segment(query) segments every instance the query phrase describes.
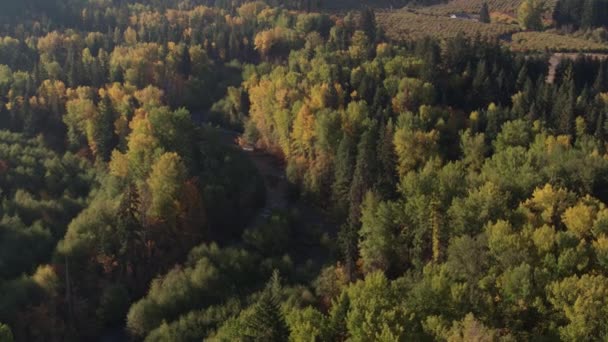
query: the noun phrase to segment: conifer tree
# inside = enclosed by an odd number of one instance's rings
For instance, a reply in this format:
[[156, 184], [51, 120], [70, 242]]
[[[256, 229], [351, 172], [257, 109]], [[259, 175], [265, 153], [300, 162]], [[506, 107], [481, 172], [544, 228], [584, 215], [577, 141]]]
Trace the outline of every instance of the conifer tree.
[[191, 57], [189, 51], [189, 47], [185, 44], [181, 44], [181, 46], [179, 56], [180, 60], [178, 68], [178, 72], [180, 72], [184, 77], [188, 77], [190, 75], [191, 71]]
[[338, 213], [343, 215], [348, 207], [348, 196], [353, 174], [354, 158], [352, 138], [347, 134], [344, 135], [339, 144], [336, 157], [335, 167], [334, 182], [332, 186], [332, 194], [334, 206]]
[[384, 198], [389, 199], [394, 197], [397, 180], [397, 175], [396, 166], [397, 158], [394, 147], [394, 126], [392, 120], [389, 119], [389, 122], [380, 129], [376, 155], [378, 162], [378, 167], [375, 187], [380, 195]]
[[569, 78], [564, 80], [557, 93], [557, 100], [554, 107], [554, 115], [559, 133], [572, 135], [574, 131], [575, 105], [575, 86], [573, 78]]
[[490, 14], [487, 2], [484, 1], [480, 12], [480, 22], [485, 23], [490, 23], [491, 21]]
[[359, 27], [367, 36], [372, 42], [376, 40], [376, 22], [374, 10], [368, 7], [361, 12], [360, 16]]
[[90, 122], [90, 126], [86, 129], [91, 131], [90, 136], [93, 140], [94, 151], [95, 151], [97, 157], [104, 161], [108, 161], [115, 144], [114, 129], [114, 120], [115, 116], [111, 100], [107, 93], [104, 93], [100, 99], [98, 114]]
[[362, 134], [361, 140], [358, 146], [356, 164], [350, 189], [349, 198], [350, 207], [348, 221], [355, 226], [359, 226], [360, 222], [361, 209], [360, 208], [365, 194], [371, 188], [375, 173], [376, 157], [376, 150], [375, 145], [376, 135], [375, 128], [371, 128]]
[[330, 311], [330, 318], [329, 327], [334, 341], [342, 341], [346, 340], [347, 336], [347, 331], [346, 322], [347, 316], [350, 306], [350, 299], [347, 292], [345, 290], [336, 301], [334, 301]]
[[289, 328], [286, 323], [280, 305], [280, 296], [281, 286], [278, 271], [275, 271], [271, 279], [259, 299], [253, 307], [252, 312], [245, 322], [244, 326], [246, 330], [245, 337], [253, 341], [283, 342], [288, 340], [289, 336]]
[[600, 93], [605, 91], [608, 90], [608, 86], [607, 73], [608, 71], [606, 67], [607, 63], [604, 61], [602, 61], [599, 68], [596, 79], [595, 80], [593, 85], [593, 89], [596, 93]]

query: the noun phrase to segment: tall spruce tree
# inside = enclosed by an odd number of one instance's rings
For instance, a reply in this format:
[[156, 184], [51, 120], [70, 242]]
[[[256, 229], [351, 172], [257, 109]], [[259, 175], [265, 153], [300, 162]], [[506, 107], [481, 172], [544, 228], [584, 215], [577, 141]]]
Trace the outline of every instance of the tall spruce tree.
[[350, 203], [348, 222], [355, 226], [360, 226], [361, 204], [366, 193], [372, 187], [375, 174], [375, 169], [377, 164], [376, 159], [376, 149], [375, 142], [377, 139], [375, 125], [363, 133], [357, 149], [357, 159], [349, 194], [349, 205]]
[[382, 198], [389, 199], [394, 198], [397, 181], [397, 176], [396, 167], [397, 157], [395, 153], [394, 142], [394, 126], [392, 120], [389, 119], [388, 123], [380, 128], [376, 154], [378, 162], [378, 167], [375, 188]]
[[246, 330], [244, 335], [248, 340], [255, 341], [282, 342], [287, 341], [289, 337], [289, 330], [280, 306], [280, 292], [281, 288], [279, 275], [276, 270], [271, 279], [262, 293], [260, 297], [254, 305], [251, 314], [246, 320], [244, 325]]
[[332, 194], [334, 206], [339, 216], [344, 216], [348, 207], [348, 196], [353, 174], [353, 168], [355, 163], [352, 139], [349, 134], [344, 134], [338, 147], [335, 164], [334, 182], [332, 185]]
[[375, 12], [370, 8], [368, 7], [361, 11], [359, 21], [359, 28], [366, 34], [370, 41], [374, 42], [376, 38], [376, 29], [377, 31], [376, 25]]
[[491, 19], [489, 9], [487, 2], [484, 1], [481, 8], [480, 13], [480, 19], [479, 17], [480, 22], [485, 23], [490, 23], [491, 21]]

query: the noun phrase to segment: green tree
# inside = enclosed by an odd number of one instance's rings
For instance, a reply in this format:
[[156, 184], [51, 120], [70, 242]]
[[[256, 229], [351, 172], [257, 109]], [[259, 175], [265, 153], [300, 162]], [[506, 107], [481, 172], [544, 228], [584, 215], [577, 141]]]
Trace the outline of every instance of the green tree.
[[543, 26], [542, 19], [543, 14], [545, 10], [545, 5], [544, 0], [524, 0], [521, 4], [518, 10], [518, 19], [520, 27], [525, 30], [542, 30]]
[[344, 134], [340, 141], [336, 155], [334, 178], [334, 181], [332, 185], [332, 193], [333, 205], [341, 215], [345, 214], [348, 208], [348, 199], [350, 186], [353, 175], [353, 168], [355, 164], [355, 159], [352, 139], [349, 134]]
[[310, 306], [309, 306], [304, 309], [293, 309], [286, 317], [291, 332], [289, 340], [296, 341], [306, 341], [310, 340], [327, 341], [331, 340], [331, 331], [328, 326], [328, 318], [318, 310]]
[[333, 338], [332, 340], [342, 341], [346, 340], [348, 332], [347, 330], [346, 321], [349, 309], [350, 309], [350, 300], [347, 291], [343, 291], [340, 296], [332, 302], [332, 306], [330, 310], [329, 324], [329, 328]]
[[153, 166], [150, 176], [147, 181], [151, 194], [151, 202], [149, 212], [151, 216], [163, 219], [170, 221], [175, 219], [180, 210], [180, 205], [179, 201], [186, 178], [187, 172], [185, 166], [178, 154], [171, 152], [163, 154]]
[[367, 36], [373, 43], [376, 38], [376, 22], [374, 10], [368, 7], [361, 11], [359, 21], [359, 27]]
[[401, 224], [403, 220], [402, 209], [397, 203], [387, 202], [380, 202], [378, 197], [373, 192], [369, 192], [366, 196], [362, 206], [362, 215], [361, 219], [362, 225], [360, 232], [359, 248], [363, 264], [363, 269], [367, 274], [377, 270], [385, 271], [389, 274], [399, 274], [403, 269], [403, 262], [404, 257], [407, 253], [407, 243], [403, 239], [402, 228]]
[[548, 288], [548, 299], [558, 313], [566, 319], [567, 324], [560, 326], [559, 329], [560, 337], [565, 341], [578, 341], [587, 339], [593, 337], [603, 341], [608, 335], [608, 305], [607, 301], [608, 295], [608, 279], [601, 275], [585, 275], [581, 276], [573, 276], [551, 284]]
[[349, 205], [350, 205], [348, 221], [351, 225], [360, 226], [361, 211], [360, 207], [365, 195], [373, 184], [377, 162], [376, 159], [376, 149], [375, 144], [376, 136], [374, 128], [370, 128], [363, 133], [357, 149], [357, 155], [354, 172], [349, 194]]
[[485, 23], [490, 23], [491, 21], [491, 19], [488, 5], [486, 1], [484, 1], [481, 8], [480, 13], [480, 22]]
[[394, 140], [394, 127], [391, 119], [384, 127], [380, 127], [380, 135], [377, 147], [376, 155], [378, 162], [377, 169], [378, 167], [375, 188], [381, 197], [390, 199], [394, 197], [397, 183], [397, 172], [396, 168], [397, 158], [395, 153]]
[[289, 328], [286, 323], [280, 305], [280, 278], [276, 270], [263, 293], [253, 306], [252, 311], [244, 323], [245, 331], [244, 335], [248, 340], [257, 341], [282, 342], [287, 341], [290, 334]]
[[366, 276], [365, 280], [360, 280], [353, 284], [347, 289], [350, 300], [350, 307], [347, 317], [347, 327], [350, 338], [354, 341], [376, 341], [391, 335], [391, 340], [406, 340], [406, 336], [412, 331], [408, 329], [408, 311], [399, 303], [403, 303], [400, 298], [398, 288], [387, 279], [382, 272], [376, 272]]
[[481, 322], [475, 318], [473, 314], [469, 313], [460, 321], [455, 321], [452, 326], [443, 337], [450, 342], [466, 342], [470, 341], [483, 342], [506, 341], [513, 340], [508, 336], [501, 336], [499, 330], [490, 328], [486, 326]]
[[13, 342], [14, 340], [13, 335], [11, 330], [7, 325], [0, 323], [0, 341], [3, 342]]
[[99, 103], [97, 113], [91, 120], [87, 122], [87, 135], [89, 140], [89, 144], [92, 150], [99, 159], [103, 161], [108, 161], [116, 141], [114, 133], [114, 125], [115, 115], [110, 97], [105, 91]]

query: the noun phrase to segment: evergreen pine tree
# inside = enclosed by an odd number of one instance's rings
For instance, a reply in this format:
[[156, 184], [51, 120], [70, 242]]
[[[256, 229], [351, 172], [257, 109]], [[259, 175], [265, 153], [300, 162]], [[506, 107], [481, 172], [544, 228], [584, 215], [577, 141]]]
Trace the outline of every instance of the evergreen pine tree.
[[339, 298], [335, 301], [334, 301], [330, 311], [329, 329], [330, 329], [333, 341], [345, 341], [347, 337], [347, 330], [346, 321], [348, 312], [350, 308], [350, 298], [346, 292], [342, 292]]
[[389, 199], [394, 198], [397, 181], [396, 164], [397, 158], [394, 147], [394, 128], [392, 120], [390, 118], [389, 122], [384, 126], [380, 128], [380, 134], [377, 146], [378, 169], [375, 187], [382, 198]]
[[376, 23], [375, 14], [372, 8], [366, 7], [360, 14], [359, 23], [359, 27], [367, 36], [371, 42], [374, 42], [376, 38]]
[[599, 11], [599, 8], [597, 8], [598, 0], [581, 0], [582, 6], [582, 12], [581, 16], [580, 25], [583, 28], [590, 28], [594, 27], [599, 20], [596, 19], [596, 15]]
[[97, 155], [97, 157], [104, 161], [108, 161], [115, 144], [114, 133], [114, 118], [115, 116], [111, 100], [107, 93], [101, 97], [99, 105], [99, 113], [92, 121], [92, 127], [91, 127], [94, 144]]
[[334, 182], [332, 185], [332, 194], [334, 206], [339, 216], [343, 216], [348, 208], [348, 196], [353, 174], [354, 158], [352, 138], [348, 134], [344, 134], [338, 147], [335, 164]]
[[516, 90], [522, 90], [528, 77], [528, 67], [527, 63], [524, 63], [518, 74], [516, 81]]
[[375, 173], [376, 159], [376, 149], [375, 145], [376, 137], [376, 129], [373, 127], [365, 131], [362, 135], [357, 150], [357, 159], [349, 194], [349, 211], [348, 222], [352, 225], [358, 227], [360, 224], [361, 204], [366, 193], [371, 188]]
[[606, 61], [602, 61], [599, 68], [597, 75], [597, 76], [594, 82], [593, 87], [594, 92], [599, 93], [603, 92], [607, 90], [608, 90], [607, 70], [606, 65], [608, 64]]
[[[603, 142], [605, 137], [605, 116], [607, 115], [600, 111], [596, 113], [595, 133], [594, 131], [594, 134], [595, 138]], [[598, 99], [595, 101], [599, 102], [602, 100]], [[593, 106], [596, 107], [597, 109], [597, 106]]]
[[359, 227], [349, 222], [342, 224], [338, 233], [338, 243], [344, 262], [346, 272], [351, 282], [355, 277], [356, 261], [358, 258], [358, 251]]
[[472, 103], [476, 103], [476, 107], [480, 107], [487, 103], [488, 97], [488, 92], [490, 85], [486, 62], [482, 59], [477, 66], [475, 75], [472, 86], [473, 87], [472, 98]]
[[143, 266], [140, 252], [145, 244], [145, 238], [140, 219], [140, 200], [138, 191], [136, 185], [130, 184], [123, 196], [118, 208], [117, 232], [121, 243], [118, 253], [121, 259], [121, 273], [126, 276], [129, 267], [134, 274], [130, 277], [126, 277], [130, 281], [137, 281], [139, 274], [138, 269]]
[[439, 263], [442, 253], [441, 249], [442, 243], [441, 244], [442, 236], [442, 221], [441, 214], [439, 210], [440, 203], [438, 199], [433, 199], [430, 204], [431, 210], [430, 223], [432, 235], [432, 259], [434, 263]]
[[246, 320], [244, 325], [246, 330], [244, 336], [253, 341], [282, 342], [287, 341], [289, 337], [289, 328], [286, 323], [280, 305], [280, 279], [276, 270], [263, 293], [254, 305], [251, 314]]
[[574, 80], [570, 79], [564, 81], [559, 90], [557, 96], [558, 100], [554, 108], [554, 118], [556, 118], [558, 127], [558, 132], [561, 134], [573, 134], [574, 130], [575, 108], [575, 87]]
[[485, 23], [490, 23], [491, 21], [490, 14], [487, 2], [484, 1], [480, 12], [480, 22]]

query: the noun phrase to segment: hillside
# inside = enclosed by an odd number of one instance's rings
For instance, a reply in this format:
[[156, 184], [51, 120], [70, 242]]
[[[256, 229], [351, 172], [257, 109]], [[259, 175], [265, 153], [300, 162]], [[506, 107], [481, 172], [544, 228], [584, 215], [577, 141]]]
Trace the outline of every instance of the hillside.
[[529, 0], [516, 21], [512, 17], [517, 1], [494, 2], [506, 12], [474, 14], [479, 1], [453, 1], [443, 6], [425, 7], [441, 0], [0, 0], [0, 342], [113, 341], [278, 341], [608, 341], [608, 39], [608, 0], [560, 0], [554, 23], [543, 19], [545, 8]]

